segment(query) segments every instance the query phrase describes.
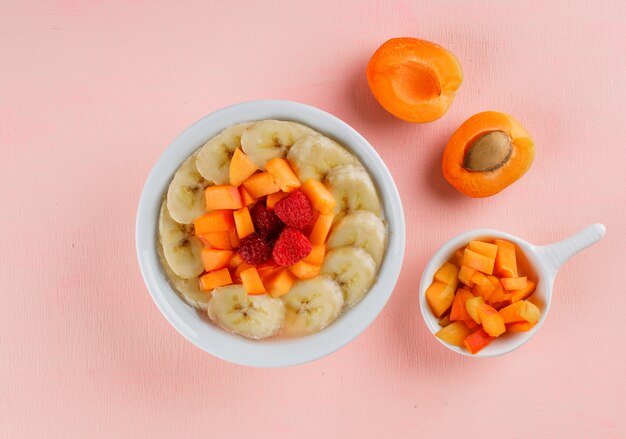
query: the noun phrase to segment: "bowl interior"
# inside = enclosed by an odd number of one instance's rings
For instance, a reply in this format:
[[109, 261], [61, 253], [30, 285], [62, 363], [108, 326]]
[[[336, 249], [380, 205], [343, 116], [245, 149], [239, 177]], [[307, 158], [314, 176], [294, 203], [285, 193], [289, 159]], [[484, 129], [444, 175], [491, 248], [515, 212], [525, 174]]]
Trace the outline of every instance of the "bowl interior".
[[545, 319], [549, 309], [552, 287], [552, 280], [545, 270], [534, 246], [512, 235], [492, 229], [480, 229], [461, 234], [445, 243], [435, 254], [428, 263], [423, 273], [420, 284], [419, 298], [421, 313], [429, 330], [434, 334], [441, 329], [435, 316], [430, 309], [425, 296], [425, 291], [432, 282], [434, 274], [444, 263], [450, 259], [456, 250], [465, 246], [470, 241], [476, 239], [488, 239], [499, 238], [509, 240], [517, 245], [516, 255], [521, 272], [526, 272], [530, 278], [537, 279], [537, 288], [529, 300], [537, 305], [542, 311], [540, 320], [529, 332], [509, 333], [505, 334], [476, 354], [472, 355], [464, 349], [447, 343], [437, 338], [442, 344], [455, 352], [473, 357], [493, 357], [507, 353], [519, 347], [531, 338], [539, 329]]
[[[370, 144], [352, 128], [339, 119], [321, 110], [302, 104], [285, 101], [254, 101], [225, 108], [209, 115], [182, 132], [170, 145], [155, 164], [145, 184], [138, 208], [136, 227], [136, 246], [140, 266], [146, 285], [159, 309], [171, 324], [185, 337], [200, 348], [222, 359], [239, 364], [260, 367], [278, 367], [304, 363], [331, 353], [351, 341], [369, 325], [381, 311], [395, 287], [401, 268], [405, 243], [405, 227], [402, 206], [396, 186], [385, 164]], [[337, 321], [319, 333], [302, 338], [256, 341], [230, 334], [204, 321], [195, 310], [182, 301], [171, 288], [160, 266], [156, 250], [157, 220], [161, 200], [178, 166], [194, 151], [212, 137], [227, 127], [241, 122], [264, 119], [280, 119], [300, 122], [336, 140], [356, 155], [367, 169], [378, 188], [389, 230], [388, 246], [375, 283], [361, 302], [352, 309], [343, 313]]]

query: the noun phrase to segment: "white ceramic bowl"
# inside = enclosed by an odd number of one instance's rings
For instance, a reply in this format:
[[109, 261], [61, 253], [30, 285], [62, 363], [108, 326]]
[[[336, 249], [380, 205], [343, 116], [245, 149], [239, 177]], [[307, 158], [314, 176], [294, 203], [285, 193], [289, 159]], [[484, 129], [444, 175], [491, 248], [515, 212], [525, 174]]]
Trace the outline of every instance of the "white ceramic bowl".
[[[136, 222], [136, 247], [140, 268], [147, 287], [158, 308], [174, 328], [199, 348], [217, 357], [238, 364], [259, 367], [277, 367], [301, 364], [327, 355], [347, 344], [367, 328], [382, 310], [395, 287], [401, 268], [405, 246], [405, 226], [402, 204], [394, 181], [386, 166], [374, 149], [359, 133], [335, 116], [308, 105], [286, 101], [252, 101], [231, 106], [210, 114], [183, 131], [170, 145], [155, 164], [146, 181], [139, 203]], [[304, 124], [338, 141], [358, 157], [378, 187], [389, 229], [389, 242], [376, 282], [361, 302], [352, 309], [342, 314], [339, 319], [323, 331], [307, 337], [260, 341], [249, 340], [226, 332], [202, 320], [193, 308], [183, 302], [171, 288], [161, 268], [157, 253], [157, 220], [161, 201], [176, 170], [184, 160], [209, 139], [231, 125], [243, 122], [263, 119], [293, 120]]]
[[524, 258], [529, 269], [538, 280], [536, 288], [530, 300], [539, 306], [542, 312], [539, 322], [528, 332], [510, 333], [505, 334], [477, 353], [472, 355], [467, 351], [437, 338], [442, 344], [454, 352], [474, 357], [493, 357], [505, 354], [512, 351], [528, 341], [540, 328], [548, 315], [554, 282], [559, 269], [567, 260], [577, 253], [600, 240], [605, 235], [605, 226], [601, 224], [594, 224], [587, 227], [576, 234], [564, 240], [554, 244], [543, 246], [535, 246], [515, 236], [492, 229], [480, 229], [467, 232], [452, 238], [441, 247], [430, 260], [423, 273], [420, 284], [419, 295], [419, 300], [422, 316], [429, 330], [434, 334], [442, 328], [438, 324], [438, 319], [432, 312], [426, 300], [425, 293], [428, 287], [433, 281], [434, 274], [444, 263], [450, 259], [456, 250], [465, 246], [472, 240], [477, 240], [498, 238], [508, 240], [516, 244], [518, 248], [517, 259]]

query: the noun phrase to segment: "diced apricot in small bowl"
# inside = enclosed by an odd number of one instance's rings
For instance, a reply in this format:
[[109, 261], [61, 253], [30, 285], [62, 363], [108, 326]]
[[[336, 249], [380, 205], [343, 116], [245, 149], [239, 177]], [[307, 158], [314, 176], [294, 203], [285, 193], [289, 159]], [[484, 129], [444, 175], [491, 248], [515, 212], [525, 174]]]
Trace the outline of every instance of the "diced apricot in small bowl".
[[510, 115], [493, 111], [487, 111], [475, 115], [466, 120], [453, 134], [447, 144], [442, 158], [442, 171], [446, 180], [459, 191], [471, 197], [480, 198], [491, 196], [501, 191], [522, 177], [530, 167], [534, 158], [534, 144], [528, 132]]
[[507, 332], [522, 332], [531, 330], [541, 317], [541, 310], [528, 299], [535, 290], [536, 281], [531, 279], [532, 273], [523, 273], [525, 267], [517, 262], [515, 244], [505, 240], [471, 240], [466, 247], [458, 251], [435, 273], [432, 284], [426, 290], [426, 299], [432, 312], [439, 319], [439, 325], [443, 327], [435, 335], [444, 342], [466, 349], [470, 354], [475, 354]]
[[405, 121], [422, 123], [437, 120], [447, 112], [463, 79], [461, 65], [455, 56], [443, 47], [428, 41], [411, 38], [393, 38], [384, 43], [372, 56], [367, 67], [367, 80], [374, 97], [388, 112]]

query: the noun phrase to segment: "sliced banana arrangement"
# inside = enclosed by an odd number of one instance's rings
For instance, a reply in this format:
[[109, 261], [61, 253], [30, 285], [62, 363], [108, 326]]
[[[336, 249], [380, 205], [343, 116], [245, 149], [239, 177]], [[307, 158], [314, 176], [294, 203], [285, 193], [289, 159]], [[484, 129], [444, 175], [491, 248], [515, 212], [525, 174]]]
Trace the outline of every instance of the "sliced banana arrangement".
[[285, 308], [283, 302], [279, 299], [273, 298], [268, 295], [249, 295], [243, 285], [229, 285], [214, 290], [208, 308], [208, 316], [221, 327], [229, 331], [249, 338], [258, 339], [270, 337], [278, 333], [282, 326], [285, 318]]
[[203, 264], [201, 258], [202, 243], [193, 235], [193, 227], [186, 224], [181, 224], [173, 220], [164, 202], [161, 208], [159, 220], [159, 228], [158, 233], [165, 260], [173, 272], [178, 276], [185, 279], [195, 278], [203, 272]]
[[171, 269], [165, 257], [161, 243], [160, 242], [157, 249], [159, 257], [167, 278], [170, 284], [188, 304], [203, 311], [207, 310], [208, 304], [211, 299], [211, 295], [207, 292], [201, 290], [199, 283], [196, 277], [186, 279], [179, 276]]
[[336, 167], [349, 164], [358, 165], [358, 160], [344, 148], [336, 142], [320, 134], [305, 137], [294, 144], [287, 155], [287, 158], [292, 164], [302, 182], [312, 178], [319, 181], [324, 180], [327, 174]]
[[229, 181], [229, 169], [232, 156], [236, 149], [241, 146], [241, 139], [245, 130], [253, 125], [252, 123], [242, 123], [226, 129], [214, 137], [204, 144], [197, 154], [196, 165], [198, 171], [206, 180], [214, 184], [227, 184]]
[[183, 224], [191, 224], [195, 218], [201, 215], [206, 211], [204, 190], [209, 184], [198, 171], [196, 166], [197, 154], [192, 154], [180, 167], [175, 174], [167, 193], [167, 208], [171, 217], [177, 222]]
[[241, 143], [243, 150], [253, 162], [262, 169], [264, 169], [266, 162], [273, 158], [285, 156], [290, 148], [298, 141], [307, 136], [316, 134], [315, 131], [301, 124], [295, 122], [271, 120], [265, 120], [256, 123], [244, 131], [241, 139]]
[[376, 264], [370, 255], [362, 249], [357, 247], [346, 246], [337, 248], [327, 253], [320, 271], [329, 276], [338, 283], [343, 293], [344, 300], [347, 307], [350, 308], [357, 304], [367, 292], [373, 283], [375, 279], [377, 269]]
[[327, 276], [318, 276], [312, 279], [297, 282], [286, 295], [281, 297], [286, 307], [285, 325], [283, 331], [286, 336], [300, 336], [309, 335], [320, 331], [335, 321], [341, 313], [344, 301], [340, 285]]
[[[242, 123], [229, 127], [210, 139], [180, 165], [171, 182], [160, 210], [157, 251], [164, 273], [172, 287], [187, 304], [205, 313], [213, 324], [230, 333], [257, 340], [273, 337], [296, 337], [314, 334], [325, 329], [361, 300], [373, 285], [386, 250], [388, 232], [379, 195], [370, 175], [355, 155], [335, 141], [308, 127], [292, 121], [263, 120]], [[246, 194], [247, 186], [236, 187], [249, 175], [249, 183], [261, 193], [272, 194], [277, 190], [273, 178], [287, 179], [294, 174], [301, 183], [313, 179], [321, 191], [317, 196], [335, 197], [334, 218], [321, 208], [317, 211], [326, 214], [325, 222], [298, 236], [306, 245], [324, 243], [320, 253], [308, 260], [300, 256], [282, 266], [259, 266], [258, 278], [249, 273], [251, 263], [244, 270], [238, 269], [245, 255], [242, 246], [247, 235], [237, 234], [246, 217], [240, 215], [229, 219], [227, 210]], [[266, 209], [274, 209], [289, 194], [278, 194], [272, 205], [263, 196], [247, 203], [250, 213], [254, 203], [267, 203]], [[231, 186], [211, 187], [231, 184], [231, 163], [240, 165], [249, 172]], [[274, 219], [289, 224], [287, 217], [297, 208], [296, 203]], [[229, 207], [215, 207], [215, 197], [218, 190]], [[319, 199], [308, 193], [311, 203]], [[267, 245], [278, 248], [268, 237]], [[207, 204], [217, 211], [207, 212]], [[262, 221], [270, 221], [266, 215]]]
[[365, 210], [358, 210], [348, 214], [341, 219], [333, 228], [328, 239], [327, 246], [328, 250], [346, 246], [352, 246], [359, 247], [366, 251], [374, 260], [377, 268], [382, 261], [387, 239], [387, 233], [386, 226], [382, 218], [372, 212]]
[[377, 191], [372, 180], [366, 170], [361, 165], [357, 166], [348, 164], [336, 167], [329, 172], [326, 177], [326, 181], [332, 194], [337, 202], [335, 210], [335, 214], [345, 214], [357, 210], [367, 210], [379, 215], [381, 214], [381, 206]]

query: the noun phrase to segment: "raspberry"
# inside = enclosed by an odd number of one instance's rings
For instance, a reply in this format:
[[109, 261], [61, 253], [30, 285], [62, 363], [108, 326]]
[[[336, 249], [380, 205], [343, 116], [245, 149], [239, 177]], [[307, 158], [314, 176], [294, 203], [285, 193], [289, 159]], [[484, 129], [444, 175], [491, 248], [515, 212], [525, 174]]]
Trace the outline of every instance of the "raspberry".
[[251, 218], [256, 231], [258, 233], [263, 237], [267, 237], [278, 234], [281, 231], [283, 224], [273, 211], [269, 210], [262, 202], [257, 202], [251, 210]]
[[254, 233], [241, 240], [239, 249], [239, 253], [243, 261], [249, 264], [256, 265], [266, 262], [270, 257], [272, 252], [272, 248], [266, 240], [257, 233]]
[[293, 192], [288, 196], [279, 201], [275, 206], [274, 211], [277, 217], [287, 225], [301, 230], [306, 228], [312, 223], [313, 215], [311, 205], [308, 199], [301, 191], [298, 190]]
[[286, 266], [290, 266], [304, 258], [309, 254], [312, 248], [311, 244], [307, 237], [298, 230], [294, 228], [286, 227], [281, 233], [274, 245], [272, 255], [277, 265]]

